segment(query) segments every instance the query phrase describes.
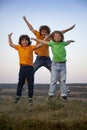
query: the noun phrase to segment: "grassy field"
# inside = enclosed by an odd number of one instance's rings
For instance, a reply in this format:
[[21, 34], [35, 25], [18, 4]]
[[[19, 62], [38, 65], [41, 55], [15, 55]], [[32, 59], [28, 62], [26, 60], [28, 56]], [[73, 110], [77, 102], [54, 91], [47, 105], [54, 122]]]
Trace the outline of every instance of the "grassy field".
[[87, 104], [86, 100], [79, 100], [75, 98], [74, 100], [71, 98], [69, 98], [67, 102], [61, 101], [58, 95], [56, 96], [51, 100], [49, 100], [46, 94], [46, 90], [44, 93], [44, 91], [40, 93], [40, 92], [41, 91], [37, 90], [35, 95], [34, 96], [34, 105], [32, 106], [31, 107], [28, 101], [27, 96], [26, 94], [23, 95], [17, 104], [14, 104], [15, 89], [5, 89], [0, 91], [0, 130], [87, 130]]
[[29, 101], [28, 103], [27, 92], [24, 94], [23, 94], [21, 98], [17, 104], [14, 103], [14, 101], [16, 89], [15, 87], [11, 88], [11, 85], [1, 85], [0, 90], [0, 130], [87, 130], [87, 86], [85, 85], [75, 86], [70, 86], [71, 93], [69, 94], [68, 95], [68, 101], [66, 102], [60, 100], [59, 95], [57, 95], [51, 100], [49, 100], [47, 96], [48, 88], [44, 87], [44, 85], [39, 87], [35, 88], [34, 93], [34, 99], [33, 97], [34, 102], [33, 106], [30, 106]]

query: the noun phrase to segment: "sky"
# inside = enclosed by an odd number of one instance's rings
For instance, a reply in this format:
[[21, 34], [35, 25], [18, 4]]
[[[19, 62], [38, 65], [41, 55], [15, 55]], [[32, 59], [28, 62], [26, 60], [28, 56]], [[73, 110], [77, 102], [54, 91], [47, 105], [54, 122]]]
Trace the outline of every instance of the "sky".
[[[50, 27], [51, 28], [51, 32], [55, 30], [62, 30], [67, 28], [73, 25], [74, 24], [76, 24], [75, 28], [72, 30], [64, 34], [65, 41], [69, 40], [71, 39], [75, 41], [75, 42], [66, 47], [67, 55], [67, 64], [66, 62], [67, 68], [67, 78], [66, 82], [69, 83], [87, 83], [87, 41], [86, 37], [87, 33], [87, 0], [37, 0], [0, 0], [0, 51], [0, 79], [0, 83], [16, 83], [18, 82], [19, 64], [19, 60], [17, 51], [9, 46], [8, 43], [8, 34], [12, 32], [13, 32], [12, 38], [13, 42], [13, 43], [18, 44], [18, 40], [20, 35], [25, 34], [29, 35], [31, 37], [35, 37], [30, 30], [29, 30], [22, 17], [26, 16], [28, 20], [31, 24], [33, 28], [38, 30], [41, 25], [46, 25]], [[51, 75], [49, 71], [45, 67], [41, 67], [35, 74], [35, 83], [50, 83], [50, 77]], [[52, 54], [50, 49], [50, 56], [52, 60]], [[36, 57], [34, 53], [34, 62]], [[32, 40], [32, 44], [36, 44], [33, 42]]]

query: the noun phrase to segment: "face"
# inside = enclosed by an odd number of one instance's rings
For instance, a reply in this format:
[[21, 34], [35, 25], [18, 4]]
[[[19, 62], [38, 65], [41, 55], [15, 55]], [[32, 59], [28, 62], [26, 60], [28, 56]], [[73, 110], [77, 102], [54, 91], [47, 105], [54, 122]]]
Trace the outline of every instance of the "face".
[[45, 30], [41, 30], [41, 35], [44, 39], [47, 34], [47, 31]]
[[61, 40], [62, 39], [60, 34], [59, 33], [55, 33], [54, 36], [54, 41], [56, 42], [60, 42]]
[[21, 41], [21, 45], [24, 47], [28, 46], [28, 40], [24, 39], [22, 40]]

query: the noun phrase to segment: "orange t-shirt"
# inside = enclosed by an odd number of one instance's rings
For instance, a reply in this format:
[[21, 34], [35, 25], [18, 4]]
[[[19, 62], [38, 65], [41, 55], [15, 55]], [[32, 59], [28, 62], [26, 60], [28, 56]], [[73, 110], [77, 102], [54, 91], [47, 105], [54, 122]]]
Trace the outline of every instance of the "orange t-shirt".
[[[49, 56], [49, 46], [44, 44], [41, 46], [41, 47], [36, 50], [35, 49], [35, 54], [39, 55], [40, 56]], [[43, 40], [44, 40], [42, 36], [41, 36], [39, 31], [35, 30], [34, 29], [34, 33], [36, 37], [37, 38]], [[36, 45], [41, 43], [37, 42], [36, 41]], [[45, 41], [50, 41], [48, 39]]]
[[32, 47], [31, 45], [26, 47], [23, 47], [19, 45], [15, 45], [15, 49], [18, 50], [19, 58], [19, 64], [21, 64], [33, 66], [33, 51], [35, 48], [34, 44]]

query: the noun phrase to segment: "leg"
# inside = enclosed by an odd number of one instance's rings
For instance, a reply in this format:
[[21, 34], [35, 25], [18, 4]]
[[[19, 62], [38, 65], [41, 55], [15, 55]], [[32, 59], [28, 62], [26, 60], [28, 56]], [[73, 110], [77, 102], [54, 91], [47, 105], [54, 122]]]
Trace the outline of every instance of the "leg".
[[44, 61], [44, 65], [51, 73], [51, 66], [52, 62], [50, 58], [51, 57], [46, 57]]
[[54, 96], [56, 90], [56, 86], [58, 78], [58, 65], [54, 62], [52, 63], [51, 74], [51, 81], [49, 90], [48, 95], [50, 96]]
[[17, 87], [16, 95], [15, 102], [13, 103], [17, 103], [21, 96], [22, 90], [23, 85], [26, 77], [25, 67], [20, 67], [19, 76], [19, 81]]
[[41, 64], [43, 64], [40, 56], [37, 56], [33, 66], [34, 70], [34, 74], [40, 67], [44, 66]]
[[60, 75], [60, 88], [61, 96], [67, 96], [67, 92], [66, 83], [66, 63], [62, 63], [64, 64], [61, 64]]
[[16, 95], [19, 96], [21, 96], [22, 88], [25, 81], [26, 76], [26, 72], [25, 67], [20, 67], [19, 76], [19, 82], [18, 82]]
[[28, 87], [28, 96], [29, 98], [33, 98], [33, 94], [34, 84], [34, 76], [33, 67], [31, 66], [27, 68], [27, 75]]

